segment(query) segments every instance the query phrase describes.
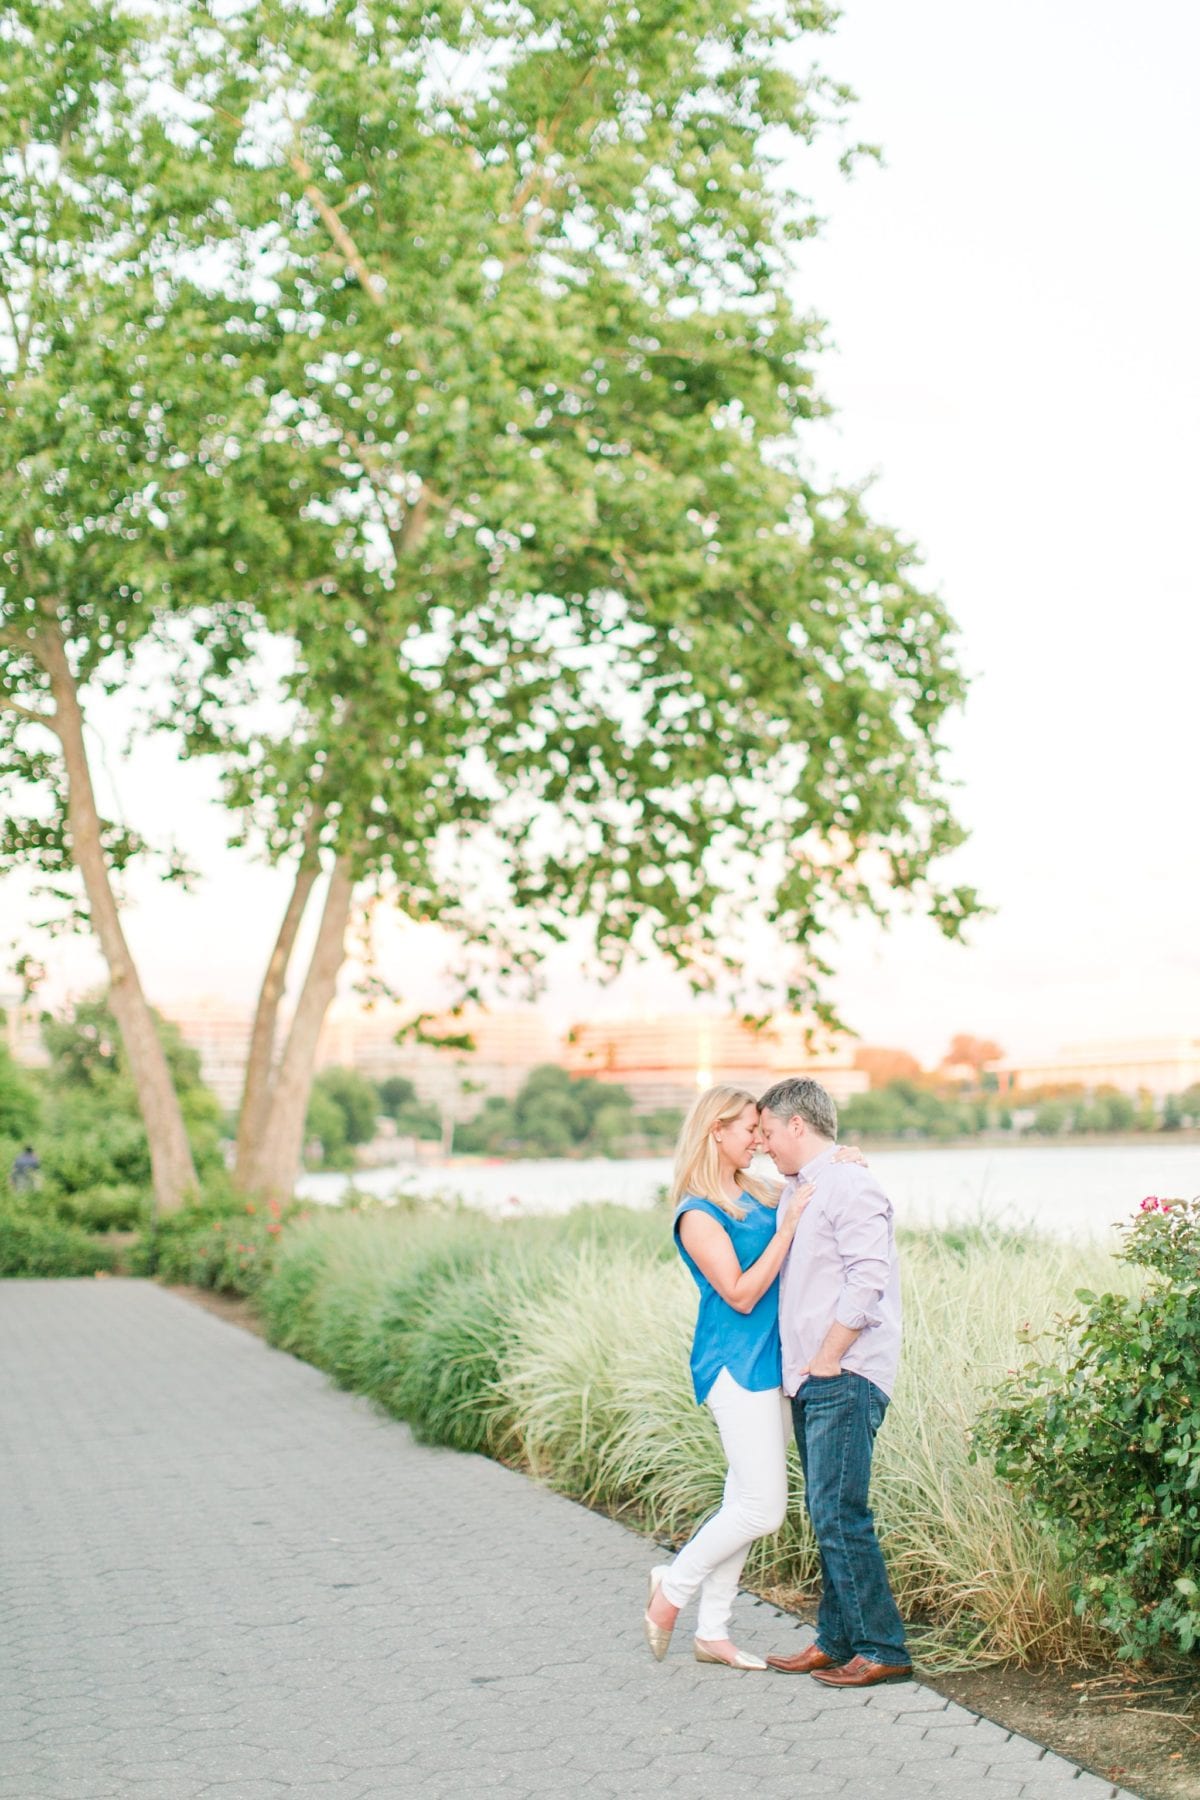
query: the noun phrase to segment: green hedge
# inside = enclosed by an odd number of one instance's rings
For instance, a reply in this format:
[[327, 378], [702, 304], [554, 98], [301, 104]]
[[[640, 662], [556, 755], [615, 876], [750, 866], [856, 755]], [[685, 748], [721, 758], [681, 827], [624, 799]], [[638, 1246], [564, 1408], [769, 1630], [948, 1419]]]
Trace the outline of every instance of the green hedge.
[[0, 1277], [75, 1277], [110, 1271], [114, 1265], [114, 1252], [78, 1227], [19, 1205], [0, 1206]]
[[126, 1231], [144, 1228], [151, 1218], [152, 1198], [149, 1190], [136, 1185], [110, 1183], [71, 1193], [47, 1192], [44, 1204], [56, 1217], [92, 1232]]

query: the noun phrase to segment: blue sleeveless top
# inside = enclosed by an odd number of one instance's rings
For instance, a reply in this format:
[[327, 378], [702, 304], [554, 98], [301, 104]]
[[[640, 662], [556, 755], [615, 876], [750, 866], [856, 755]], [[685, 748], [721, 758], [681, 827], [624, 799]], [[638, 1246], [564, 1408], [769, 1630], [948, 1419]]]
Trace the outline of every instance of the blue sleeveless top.
[[722, 1368], [745, 1390], [761, 1391], [779, 1387], [782, 1379], [778, 1311], [779, 1280], [775, 1279], [748, 1314], [740, 1313], [722, 1299], [685, 1249], [678, 1231], [683, 1214], [690, 1210], [702, 1211], [715, 1219], [729, 1235], [740, 1267], [745, 1270], [760, 1257], [775, 1236], [777, 1212], [743, 1192], [739, 1198], [747, 1210], [745, 1218], [737, 1220], [706, 1199], [685, 1195], [674, 1216], [673, 1227], [677, 1248], [699, 1288], [700, 1300], [690, 1362], [697, 1403], [703, 1403]]

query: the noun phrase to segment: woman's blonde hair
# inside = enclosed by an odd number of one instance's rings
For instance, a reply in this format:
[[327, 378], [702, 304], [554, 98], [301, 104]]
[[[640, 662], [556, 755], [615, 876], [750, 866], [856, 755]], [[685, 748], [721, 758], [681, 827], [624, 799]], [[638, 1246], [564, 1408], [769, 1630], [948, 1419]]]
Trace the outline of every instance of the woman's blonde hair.
[[[678, 1139], [670, 1196], [672, 1212], [686, 1195], [706, 1199], [736, 1220], [745, 1217], [746, 1209], [728, 1198], [721, 1187], [719, 1155], [713, 1133], [715, 1126], [734, 1122], [748, 1104], [757, 1105], [753, 1095], [730, 1085], [717, 1085], [699, 1095], [686, 1116]], [[779, 1199], [780, 1185], [742, 1170], [738, 1173], [742, 1188], [762, 1203], [774, 1207]]]

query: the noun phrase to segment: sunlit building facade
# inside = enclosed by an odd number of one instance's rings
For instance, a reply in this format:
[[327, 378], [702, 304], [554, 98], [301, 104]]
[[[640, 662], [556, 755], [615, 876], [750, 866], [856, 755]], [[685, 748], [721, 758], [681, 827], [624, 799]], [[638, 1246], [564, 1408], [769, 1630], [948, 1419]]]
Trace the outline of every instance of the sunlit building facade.
[[50, 1060], [41, 1036], [40, 1007], [26, 1000], [16, 991], [0, 991], [0, 1011], [4, 1015], [0, 1027], [0, 1036], [9, 1053], [15, 1061], [27, 1067], [45, 1067]]
[[729, 1082], [757, 1094], [785, 1075], [808, 1075], [818, 1079], [839, 1102], [868, 1089], [869, 1075], [854, 1067], [854, 1042], [817, 1027], [810, 1038], [804, 1018], [784, 1015], [757, 1031], [731, 1016], [679, 1014], [633, 1019], [578, 1023], [568, 1034], [562, 1062], [573, 1075], [588, 1075], [626, 1087], [640, 1111], [688, 1106], [698, 1092], [716, 1082]]
[[1091, 1091], [1107, 1086], [1129, 1094], [1145, 1091], [1160, 1100], [1200, 1083], [1200, 1038], [1181, 1037], [1066, 1045], [1056, 1058], [1041, 1060], [1006, 1059], [991, 1066], [1003, 1091], [1028, 1091], [1046, 1088], [1076, 1087]]
[[485, 1093], [513, 1098], [534, 1066], [560, 1061], [560, 1043], [535, 1009], [488, 1012], [475, 1008], [458, 1015], [425, 1022], [426, 1034], [471, 1038], [473, 1049], [441, 1048], [398, 1035], [412, 1017], [411, 1009], [380, 1005], [368, 1012], [344, 1004], [330, 1010], [318, 1047], [318, 1067], [348, 1066], [376, 1081], [397, 1075], [412, 1081], [420, 1099], [453, 1109], [460, 1117], [474, 1111]]
[[[472, 1012], [427, 1023], [427, 1032], [471, 1037], [473, 1050], [443, 1049], [397, 1036], [412, 1016], [411, 1009], [383, 1005], [367, 1011], [348, 1003], [336, 1003], [327, 1016], [317, 1045], [316, 1068], [352, 1067], [373, 1081], [397, 1074], [412, 1080], [420, 1098], [461, 1111], [472, 1111], [471, 1095], [493, 1093], [513, 1096], [533, 1066], [560, 1060], [560, 1043], [536, 1011]], [[253, 1022], [253, 1011], [211, 998], [163, 1005], [159, 1010], [178, 1027], [184, 1042], [199, 1054], [203, 1079], [225, 1106], [235, 1106], [240, 1099]], [[16, 1029], [12, 1010], [4, 1030], [12, 1037]], [[284, 1015], [279, 1028], [284, 1035], [291, 1020]]]
[[251, 1009], [210, 997], [164, 1004], [158, 1008], [162, 1015], [176, 1025], [184, 1042], [199, 1055], [202, 1078], [225, 1107], [232, 1108], [240, 1102], [253, 1021]]

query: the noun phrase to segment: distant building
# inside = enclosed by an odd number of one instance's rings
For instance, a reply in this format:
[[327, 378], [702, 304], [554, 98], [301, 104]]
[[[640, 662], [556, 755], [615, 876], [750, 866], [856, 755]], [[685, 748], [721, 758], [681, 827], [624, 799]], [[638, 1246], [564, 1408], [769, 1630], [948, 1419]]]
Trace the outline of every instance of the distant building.
[[[412, 1016], [410, 1009], [380, 1004], [368, 1012], [347, 999], [331, 1006], [318, 1041], [316, 1067], [349, 1066], [373, 1081], [397, 1075], [411, 1080], [419, 1097], [457, 1118], [471, 1117], [488, 1093], [513, 1098], [535, 1066], [555, 1063], [577, 1076], [590, 1075], [627, 1087], [639, 1112], [688, 1106], [698, 1090], [717, 1081], [731, 1081], [757, 1094], [786, 1073], [808, 1073], [820, 1080], [839, 1101], [867, 1089], [870, 1077], [854, 1065], [854, 1042], [819, 1032], [808, 1046], [803, 1019], [783, 1017], [757, 1034], [733, 1017], [685, 1014], [636, 1020], [580, 1023], [563, 1042], [534, 1007], [493, 1012], [476, 1009], [426, 1022], [428, 1033], [472, 1038], [474, 1049], [441, 1048], [398, 1035]], [[177, 1025], [184, 1041], [199, 1054], [204, 1079], [227, 1107], [240, 1101], [252, 1026], [252, 1010], [212, 998], [163, 1006], [160, 1011]]]
[[1200, 1038], [1177, 1037], [1157, 1039], [1127, 1040], [1065, 1046], [1056, 1058], [1043, 1060], [1006, 1059], [990, 1066], [998, 1078], [1002, 1092], [1061, 1087], [1078, 1087], [1090, 1091], [1107, 1086], [1126, 1093], [1146, 1091], [1159, 1100], [1200, 1083]]
[[561, 1061], [561, 1044], [534, 1008], [490, 1012], [477, 1009], [427, 1022], [425, 1030], [434, 1035], [471, 1037], [473, 1050], [442, 1049], [407, 1038], [397, 1043], [397, 1034], [412, 1017], [411, 1009], [380, 1005], [367, 1013], [344, 1003], [331, 1009], [322, 1032], [317, 1055], [318, 1067], [350, 1066], [374, 1081], [397, 1075], [411, 1080], [420, 1098], [466, 1116], [478, 1109], [472, 1096], [492, 1093], [513, 1098], [534, 1066]]
[[24, 998], [17, 991], [0, 991], [0, 1010], [4, 1014], [0, 1026], [0, 1037], [14, 1060], [27, 1067], [35, 1068], [46, 1067], [49, 1062], [49, 1055], [42, 1040], [40, 1019], [41, 1009]]
[[804, 1019], [785, 1015], [757, 1032], [730, 1015], [679, 1014], [638, 1019], [580, 1023], [569, 1033], [563, 1060], [571, 1074], [617, 1083], [628, 1089], [639, 1112], [688, 1106], [699, 1091], [717, 1082], [728, 1082], [756, 1095], [786, 1074], [812, 1075], [840, 1102], [869, 1088], [868, 1072], [856, 1068], [854, 1041], [817, 1029], [810, 1045]]
[[240, 1102], [254, 1016], [249, 1008], [213, 998], [202, 998], [160, 1005], [157, 1010], [177, 1027], [185, 1044], [198, 1053], [203, 1080], [225, 1107], [236, 1107]]
[[[559, 1059], [559, 1044], [536, 1012], [476, 1013], [430, 1023], [428, 1030], [472, 1035], [477, 1048], [472, 1052], [442, 1050], [408, 1040], [397, 1044], [396, 1034], [411, 1016], [411, 1010], [381, 1006], [367, 1012], [349, 1003], [335, 1003], [325, 1020], [318, 1043], [316, 1068], [349, 1067], [376, 1081], [396, 1074], [412, 1080], [420, 1098], [468, 1112], [474, 1105], [459, 1106], [465, 1092], [515, 1094], [532, 1066]], [[251, 1009], [210, 998], [164, 1005], [159, 1010], [178, 1027], [184, 1042], [199, 1054], [203, 1079], [227, 1107], [240, 1102], [253, 1022]], [[281, 1019], [281, 1037], [285, 1035], [290, 1019]]]

